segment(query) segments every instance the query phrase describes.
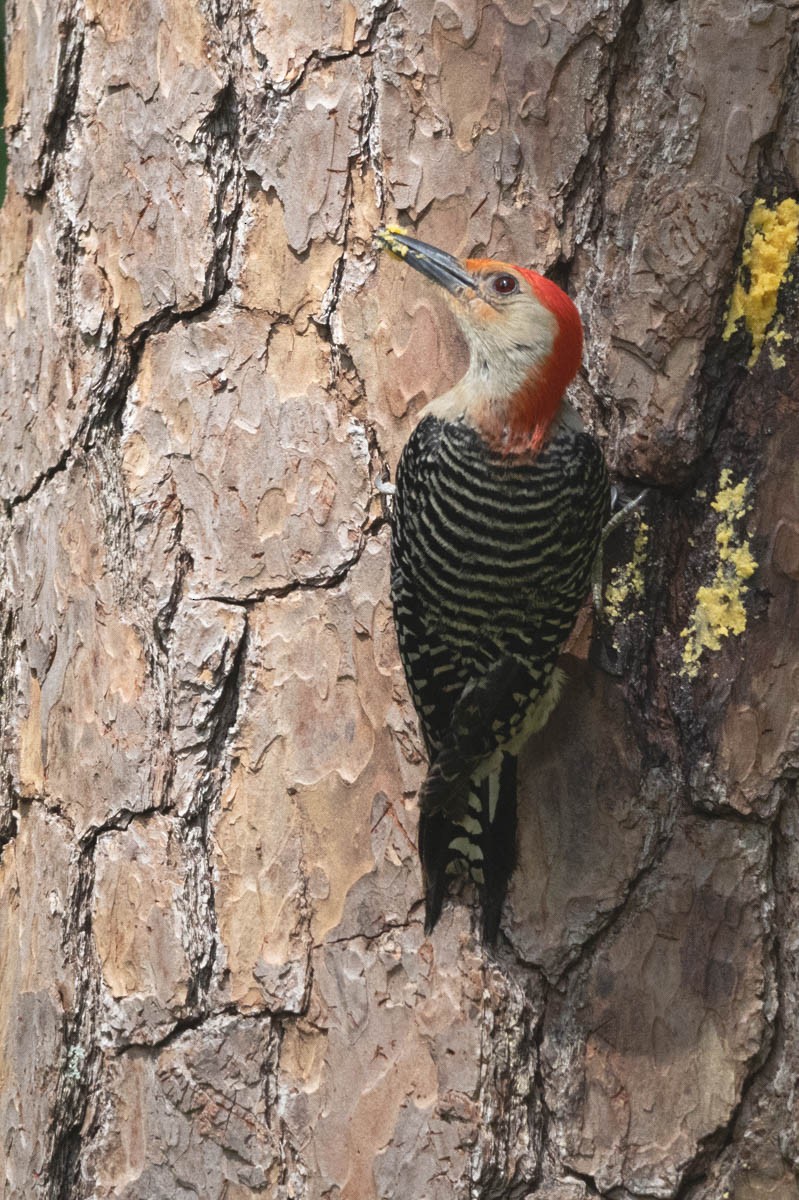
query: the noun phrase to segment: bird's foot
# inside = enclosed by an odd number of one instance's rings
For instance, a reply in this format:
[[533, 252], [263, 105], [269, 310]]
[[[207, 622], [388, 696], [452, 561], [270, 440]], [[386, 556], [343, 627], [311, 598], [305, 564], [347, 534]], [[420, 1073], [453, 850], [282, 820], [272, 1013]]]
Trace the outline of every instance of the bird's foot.
[[601, 542], [603, 543], [611, 533], [627, 520], [632, 513], [636, 510], [648, 493], [649, 489], [645, 488], [639, 494], [611, 516], [603, 528], [601, 535]]
[[[594, 611], [597, 619], [601, 619], [603, 612], [603, 584], [604, 542], [618, 528], [627, 521], [637, 509], [648, 493], [649, 489], [644, 489], [633, 499], [625, 504], [609, 518], [602, 530], [599, 546], [592, 570], [592, 581], [591, 588]], [[617, 494], [614, 487], [614, 503]]]

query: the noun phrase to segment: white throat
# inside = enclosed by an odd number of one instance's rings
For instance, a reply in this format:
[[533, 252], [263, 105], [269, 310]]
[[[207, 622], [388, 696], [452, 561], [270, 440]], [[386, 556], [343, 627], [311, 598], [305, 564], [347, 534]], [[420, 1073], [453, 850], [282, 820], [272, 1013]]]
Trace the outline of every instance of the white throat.
[[524, 323], [510, 319], [497, 320], [492, 323], [471, 323], [462, 318], [458, 321], [469, 347], [470, 359], [468, 370], [454, 387], [429, 403], [421, 415], [431, 414], [443, 419], [468, 418], [470, 411], [499, 417], [511, 397], [516, 394], [533, 371], [543, 365], [551, 354], [558, 329], [555, 316], [542, 306], [536, 306], [535, 321], [531, 321], [530, 305], [518, 314]]

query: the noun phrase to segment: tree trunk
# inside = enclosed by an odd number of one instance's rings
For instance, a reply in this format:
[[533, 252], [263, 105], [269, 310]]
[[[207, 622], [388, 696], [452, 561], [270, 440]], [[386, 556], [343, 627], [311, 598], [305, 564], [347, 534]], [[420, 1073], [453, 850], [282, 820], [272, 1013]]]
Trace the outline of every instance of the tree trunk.
[[[8, 0], [8, 192], [0, 217], [3, 299], [0, 546], [5, 558], [0, 664], [3, 766], [0, 802], [0, 1175], [4, 1200], [385, 1200], [646, 1198], [784, 1200], [797, 1197], [799, 1059], [797, 729], [799, 523], [795, 246], [799, 90], [794, 6], [750, 0], [441, 0], [40, 0]], [[573, 295], [586, 324], [585, 368], [573, 393], [625, 494], [651, 484], [642, 512], [608, 547], [604, 619], [584, 613], [565, 663], [571, 681], [554, 720], [523, 754], [519, 857], [496, 954], [481, 947], [469, 891], [450, 905], [431, 939], [422, 934], [415, 795], [425, 764], [398, 660], [388, 601], [388, 528], [372, 481], [395, 462], [421, 406], [458, 377], [464, 352], [434, 289], [372, 249], [372, 229], [388, 219], [456, 253], [483, 252], [548, 271]]]

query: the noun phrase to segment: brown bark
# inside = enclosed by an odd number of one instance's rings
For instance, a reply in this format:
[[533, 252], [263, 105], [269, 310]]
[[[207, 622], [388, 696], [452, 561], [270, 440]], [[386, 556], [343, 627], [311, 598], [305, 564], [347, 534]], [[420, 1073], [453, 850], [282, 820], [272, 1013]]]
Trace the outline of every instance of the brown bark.
[[[751, 335], [721, 336], [748, 212], [756, 196], [775, 204], [798, 187], [796, 7], [750, 0], [580, 0], [531, 4], [516, 0], [141, 0], [10, 0], [8, 75], [9, 191], [0, 216], [4, 606], [0, 627], [2, 790], [0, 794], [0, 1191], [5, 1200], [191, 1200], [424, 1198], [782, 1200], [799, 1197], [797, 903], [798, 396], [794, 288], [780, 287], [783, 339], [749, 366]], [[415, 798], [424, 762], [398, 662], [387, 597], [387, 532], [372, 481], [396, 457], [421, 405], [456, 376], [464, 357], [445, 312], [425, 282], [374, 256], [372, 227], [396, 218], [448, 250], [487, 253], [552, 271], [578, 302], [586, 324], [586, 366], [574, 394], [622, 485], [651, 482], [643, 534], [634, 524], [610, 547], [611, 615], [592, 636], [587, 612], [566, 663], [571, 680], [558, 714], [524, 755], [519, 859], [496, 955], [481, 948], [469, 900], [449, 907], [431, 940], [421, 930]], [[746, 628], [689, 657], [685, 632], [708, 614], [731, 561]]]

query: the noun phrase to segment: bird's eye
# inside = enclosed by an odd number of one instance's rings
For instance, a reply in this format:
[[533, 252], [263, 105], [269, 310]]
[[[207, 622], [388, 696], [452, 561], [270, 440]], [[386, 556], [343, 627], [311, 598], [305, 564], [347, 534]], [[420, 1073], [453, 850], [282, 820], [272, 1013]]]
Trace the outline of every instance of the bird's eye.
[[491, 284], [493, 291], [499, 295], [506, 296], [518, 291], [519, 287], [518, 282], [514, 276], [509, 274], [499, 274], [493, 278]]

